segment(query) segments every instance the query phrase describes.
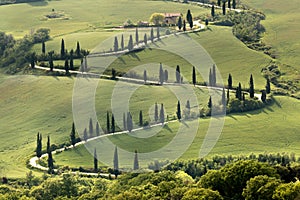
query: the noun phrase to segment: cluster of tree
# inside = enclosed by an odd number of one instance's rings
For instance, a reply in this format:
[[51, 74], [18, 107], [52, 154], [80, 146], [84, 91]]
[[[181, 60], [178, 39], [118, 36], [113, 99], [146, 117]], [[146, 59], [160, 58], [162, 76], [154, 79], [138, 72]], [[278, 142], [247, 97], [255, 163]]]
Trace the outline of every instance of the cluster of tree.
[[183, 17], [179, 16], [177, 24], [179, 30], [183, 29], [181, 30], [186, 31], [186, 23], [188, 23], [190, 28], [191, 29], [192, 29], [194, 25], [193, 22], [193, 17], [190, 10], [188, 10], [186, 15], [186, 19], [182, 19], [182, 18]]
[[[50, 141], [50, 137], [48, 134], [47, 140], [46, 153], [48, 154], [47, 165], [49, 169], [48, 173], [53, 173], [54, 167], [54, 161], [52, 156], [52, 152], [53, 148], [51, 148]], [[42, 136], [39, 132], [37, 135], [37, 138], [36, 151], [36, 156], [39, 158], [41, 158], [42, 154], [46, 152], [42, 150]]]
[[35, 43], [39, 43], [41, 41], [45, 41], [49, 39], [49, 34], [50, 30], [48, 29], [42, 28], [37, 30], [29, 35], [24, 36], [22, 39], [16, 40], [10, 35], [5, 34], [4, 32], [0, 32], [0, 67], [2, 68], [6, 68], [6, 72], [9, 73], [13, 74], [18, 72], [24, 69], [24, 67], [28, 65], [26, 64], [32, 62], [32, 58], [35, 58], [35, 54], [31, 54], [30, 50]]
[[[293, 156], [289, 156], [286, 154], [264, 154], [257, 156], [251, 155], [248, 157], [215, 157], [211, 160], [198, 159], [197, 161], [178, 161], [168, 166], [169, 169], [155, 172], [141, 173], [124, 173], [116, 179], [113, 180], [101, 178], [89, 178], [67, 173], [53, 177], [45, 175], [41, 178], [34, 176], [31, 171], [27, 174], [25, 179], [20, 179], [14, 183], [7, 180], [0, 185], [0, 199], [64, 199], [183, 199], [187, 200], [202, 199], [214, 199], [218, 200], [229, 199], [268, 199], [272, 200], [291, 199], [299, 198], [300, 192], [300, 184], [297, 180], [300, 176], [300, 167], [297, 165], [290, 167], [286, 159], [293, 160]], [[118, 160], [116, 155], [114, 159], [114, 168], [118, 170]], [[193, 176], [188, 175], [191, 172], [199, 173], [200, 170], [204, 173]], [[138, 162], [134, 162], [134, 167], [139, 167]]]

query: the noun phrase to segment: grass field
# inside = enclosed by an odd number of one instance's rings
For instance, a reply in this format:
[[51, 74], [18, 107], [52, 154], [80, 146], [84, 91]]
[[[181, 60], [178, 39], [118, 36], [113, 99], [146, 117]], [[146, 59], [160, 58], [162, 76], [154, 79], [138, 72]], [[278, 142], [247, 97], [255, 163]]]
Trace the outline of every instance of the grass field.
[[[122, 1], [116, 0], [95, 0], [86, 0], [83, 5], [81, 1], [64, 0], [62, 1], [56, 1], [38, 2], [25, 4], [9, 5], [0, 7], [0, 30], [9, 32], [17, 36], [22, 36], [29, 33], [33, 29], [44, 27], [50, 28], [52, 37], [64, 35], [76, 32], [90, 31], [94, 31], [98, 29], [102, 29], [106, 27], [119, 26], [129, 19], [136, 24], [139, 21], [148, 21], [152, 13], [159, 12], [163, 13], [168, 12], [178, 12], [186, 14], [187, 10], [191, 9], [195, 16], [207, 11], [199, 7], [185, 4], [168, 2], [169, 1], [127, 0]], [[68, 20], [58, 19], [46, 20], [44, 16], [52, 12], [52, 9], [64, 13]], [[12, 13], [19, 13], [16, 15]]]
[[[226, 117], [225, 124], [222, 131], [222, 135], [216, 145], [208, 156], [209, 157], [217, 155], [248, 155], [252, 153], [256, 154], [263, 153], [276, 153], [280, 152], [291, 153], [296, 153], [296, 156], [299, 156], [300, 150], [300, 137], [297, 133], [299, 129], [298, 120], [298, 111], [300, 104], [298, 100], [291, 98], [277, 96], [272, 106], [259, 111], [255, 111], [244, 114], [240, 114], [230, 115]], [[73, 167], [84, 166], [82, 167], [93, 168], [92, 156], [83, 145], [72, 150], [59, 154], [54, 157], [59, 165], [64, 165]], [[194, 159], [199, 157], [199, 151], [208, 127], [210, 119], [199, 119], [199, 130], [192, 144], [186, 152], [182, 155], [181, 159]], [[111, 136], [111, 140], [123, 148], [132, 150], [135, 148], [145, 149], [144, 143], [127, 143], [132, 140], [121, 140], [119, 136]], [[149, 160], [142, 160], [139, 162], [149, 163]], [[179, 123], [172, 125], [176, 130]], [[131, 163], [124, 163], [124, 165], [130, 166]], [[165, 136], [161, 139], [164, 141], [168, 136]], [[136, 145], [132, 148], [132, 144]]]

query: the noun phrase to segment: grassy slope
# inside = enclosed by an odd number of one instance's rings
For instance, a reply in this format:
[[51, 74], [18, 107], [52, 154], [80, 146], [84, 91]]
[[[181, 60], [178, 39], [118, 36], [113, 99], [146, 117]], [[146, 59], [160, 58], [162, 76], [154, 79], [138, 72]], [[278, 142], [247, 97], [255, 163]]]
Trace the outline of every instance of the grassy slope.
[[271, 44], [277, 53], [279, 62], [285, 65], [281, 65], [281, 69], [284, 73], [281, 79], [285, 81], [294, 80], [294, 84], [296, 84], [299, 88], [299, 78], [300, 80], [299, 69], [300, 71], [299, 65], [300, 59], [298, 55], [300, 54], [300, 37], [299, 30], [300, 24], [299, 3], [297, 0], [285, 1], [284, 2], [277, 0], [247, 0], [245, 2], [255, 8], [263, 11], [268, 17], [262, 23], [265, 27], [267, 31], [263, 37], [263, 41], [268, 44]]
[[[152, 13], [157, 12], [180, 12], [184, 14], [186, 13], [187, 9], [191, 9], [195, 15], [198, 15], [204, 11], [204, 9], [190, 5], [159, 1], [121, 0], [85, 0], [84, 4], [80, 1], [65, 0], [61, 1], [49, 1], [45, 3], [38, 2], [34, 3], [3, 6], [0, 7], [0, 30], [7, 31], [12, 33], [17, 36], [21, 36], [27, 34], [32, 28], [47, 27], [51, 29], [52, 36], [57, 36], [85, 30], [93, 31], [99, 28], [122, 25], [127, 19], [131, 19], [135, 23], [139, 21], [148, 21]], [[69, 17], [69, 20], [43, 20], [45, 15], [51, 12], [52, 9], [64, 12], [67, 17]], [[18, 13], [17, 15], [13, 13]]]
[[[263, 111], [256, 111], [245, 114], [227, 116], [221, 137], [212, 151], [208, 156], [221, 155], [240, 155], [242, 154], [247, 155], [251, 153], [275, 153], [279, 152], [296, 153], [298, 156], [300, 152], [300, 139], [297, 131], [300, 127], [297, 123], [299, 119], [297, 110], [300, 106], [300, 102], [292, 98], [280, 97], [275, 97], [275, 102], [272, 106], [262, 110]], [[92, 168], [92, 155], [90, 155], [83, 145], [75, 149], [60, 154], [54, 157], [59, 165], [67, 165], [73, 167], [83, 166]], [[194, 141], [186, 153], [180, 158], [184, 159], [197, 158], [199, 154], [199, 151], [208, 127], [210, 119], [199, 119], [200, 127]], [[145, 149], [144, 143], [135, 144], [135, 148]], [[118, 141], [121, 136], [114, 136], [116, 140], [110, 139], [113, 141]], [[131, 145], [134, 143], [130, 143], [126, 147], [132, 150]], [[174, 125], [175, 130], [177, 129], [178, 123]], [[162, 140], [168, 139], [165, 135]]]

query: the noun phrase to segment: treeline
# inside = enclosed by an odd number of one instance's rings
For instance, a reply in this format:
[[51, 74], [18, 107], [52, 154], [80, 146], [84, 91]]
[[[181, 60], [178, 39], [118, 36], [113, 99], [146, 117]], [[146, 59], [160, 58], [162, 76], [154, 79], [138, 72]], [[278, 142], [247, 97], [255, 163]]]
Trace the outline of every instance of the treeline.
[[[299, 198], [300, 192], [300, 184], [298, 180], [300, 173], [300, 168], [297, 164], [289, 167], [290, 163], [287, 159], [293, 160], [294, 155], [280, 154], [262, 154], [258, 156], [252, 155], [248, 157], [216, 157], [211, 160], [207, 160], [204, 162], [213, 164], [212, 169], [207, 168], [207, 172], [194, 178], [180, 168], [192, 166], [192, 161], [177, 162], [171, 165], [177, 166], [177, 169], [145, 173], [125, 173], [116, 179], [94, 178], [83, 177], [66, 173], [55, 177], [45, 174], [40, 178], [33, 175], [32, 172], [28, 172], [25, 179], [11, 180], [4, 177], [0, 186], [0, 199], [35, 199], [39, 200], [46, 199], [50, 200], [59, 199], [117, 199], [167, 199], [174, 200], [181, 199], [185, 200], [208, 199], [222, 200], [225, 199], [245, 199], [249, 200], [266, 199], [271, 200], [292, 199]], [[196, 170], [200, 169], [196, 164]], [[197, 165], [201, 165], [199, 161]]]
[[42, 28], [37, 30], [33, 33], [29, 35], [23, 36], [25, 37], [19, 40], [15, 40], [12, 35], [8, 35], [4, 32], [0, 32], [0, 68], [4, 68], [7, 73], [13, 74], [22, 71], [27, 64], [31, 62], [32, 58], [32, 53], [30, 53], [30, 51], [33, 45], [37, 43], [41, 43], [42, 41], [46, 41], [50, 38], [49, 34], [51, 30], [44, 28]]

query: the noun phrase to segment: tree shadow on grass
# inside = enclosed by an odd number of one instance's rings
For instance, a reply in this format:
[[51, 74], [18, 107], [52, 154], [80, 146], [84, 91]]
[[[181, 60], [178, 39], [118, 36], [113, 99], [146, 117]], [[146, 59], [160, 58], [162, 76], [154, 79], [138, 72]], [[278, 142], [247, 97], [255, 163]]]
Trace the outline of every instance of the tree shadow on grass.
[[173, 133], [172, 129], [167, 125], [169, 124], [165, 124], [164, 127], [166, 130], [167, 130], [171, 133]]
[[36, 2], [30, 2], [26, 3], [29, 4], [31, 6], [47, 6], [48, 4], [48, 2], [46, 1], [38, 1]]

